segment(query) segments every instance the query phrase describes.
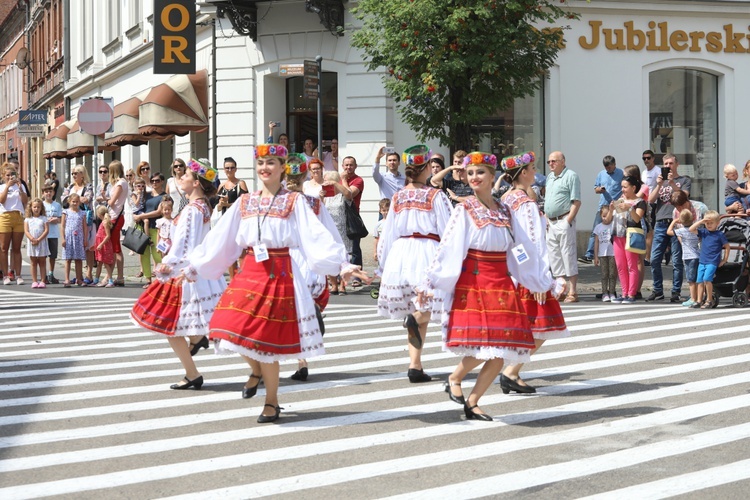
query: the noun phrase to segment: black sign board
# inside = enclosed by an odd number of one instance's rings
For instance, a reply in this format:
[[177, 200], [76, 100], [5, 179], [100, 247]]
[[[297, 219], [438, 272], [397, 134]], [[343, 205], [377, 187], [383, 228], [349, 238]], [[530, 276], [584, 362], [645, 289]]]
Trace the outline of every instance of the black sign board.
[[196, 70], [196, 0], [154, 0], [154, 74], [194, 74]]

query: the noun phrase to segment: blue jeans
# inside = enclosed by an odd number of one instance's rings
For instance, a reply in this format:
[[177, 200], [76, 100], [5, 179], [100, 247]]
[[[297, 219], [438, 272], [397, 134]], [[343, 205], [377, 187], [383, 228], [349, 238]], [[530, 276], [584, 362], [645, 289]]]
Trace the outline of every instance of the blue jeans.
[[594, 222], [592, 228], [592, 232], [590, 236], [585, 254], [586, 258], [593, 260], [594, 256], [595, 240], [596, 236], [593, 232], [593, 230], [598, 224], [602, 222], [601, 213], [600, 208], [596, 214]]
[[658, 294], [663, 292], [663, 285], [662, 262], [667, 245], [671, 244], [671, 259], [673, 267], [673, 273], [672, 294], [679, 294], [681, 289], [684, 273], [684, 266], [682, 258], [682, 249], [677, 236], [668, 237], [667, 232], [670, 222], [668, 221], [657, 221], [654, 230], [654, 234], [650, 261], [653, 281], [654, 292]]

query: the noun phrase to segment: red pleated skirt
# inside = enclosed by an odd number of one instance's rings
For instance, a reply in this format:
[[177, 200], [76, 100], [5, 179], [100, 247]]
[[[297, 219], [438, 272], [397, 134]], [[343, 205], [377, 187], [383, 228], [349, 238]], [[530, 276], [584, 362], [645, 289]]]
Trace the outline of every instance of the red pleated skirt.
[[557, 336], [569, 336], [569, 334], [559, 302], [549, 291], [546, 295], [546, 303], [540, 304], [536, 301], [532, 292], [522, 286], [519, 285], [519, 291], [524, 309], [529, 318], [531, 330], [535, 338], [545, 339]]
[[314, 298], [314, 302], [318, 305], [321, 311], [324, 311], [326, 307], [329, 302], [330, 297], [330, 293], [327, 286], [325, 286], [322, 293], [318, 297]]
[[132, 319], [145, 329], [171, 336], [175, 333], [182, 303], [182, 280], [172, 279], [164, 283], [154, 280], [151, 284], [142, 294], [133, 307], [131, 313]]
[[299, 331], [295, 299], [291, 257], [287, 248], [268, 250], [269, 260], [257, 263], [251, 250], [243, 261], [241, 269], [234, 277], [219, 301], [209, 324], [210, 338], [224, 340], [249, 350], [257, 351], [266, 355], [287, 355], [301, 352]]
[[505, 252], [487, 252], [470, 250], [464, 261], [461, 274], [456, 285], [448, 327], [446, 346], [450, 348], [471, 347], [480, 347], [520, 349], [532, 349], [535, 345], [526, 313], [523, 308], [520, 297], [508, 272]]

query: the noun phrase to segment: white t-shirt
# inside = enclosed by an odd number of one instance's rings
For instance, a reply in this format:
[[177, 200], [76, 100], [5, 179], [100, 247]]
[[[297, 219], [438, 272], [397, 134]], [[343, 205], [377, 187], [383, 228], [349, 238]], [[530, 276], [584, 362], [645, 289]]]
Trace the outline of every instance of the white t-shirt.
[[642, 182], [648, 186], [650, 191], [656, 190], [658, 176], [661, 175], [661, 170], [659, 166], [655, 166], [650, 170], [647, 169], [641, 172], [641, 178]]
[[610, 256], [614, 256], [614, 250], [612, 242], [612, 224], [598, 223], [592, 232], [597, 236], [599, 243], [599, 250], [598, 255], [599, 257]]
[[22, 184], [16, 184], [7, 188], [7, 185], [0, 186], [0, 189], [8, 189], [5, 203], [0, 204], [0, 213], [16, 211], [23, 213], [24, 212], [24, 208], [21, 197], [21, 192]]

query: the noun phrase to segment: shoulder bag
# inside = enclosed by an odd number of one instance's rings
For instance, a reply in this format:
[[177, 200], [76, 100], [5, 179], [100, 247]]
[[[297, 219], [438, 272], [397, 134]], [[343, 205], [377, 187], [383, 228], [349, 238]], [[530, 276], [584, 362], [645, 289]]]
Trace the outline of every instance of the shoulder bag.
[[124, 237], [121, 245], [140, 255], [144, 253], [146, 248], [150, 243], [150, 238], [142, 231], [138, 227], [132, 226], [125, 230]]
[[625, 250], [637, 254], [646, 254], [646, 239], [644, 231], [641, 227], [628, 227], [626, 231], [626, 241]]
[[353, 204], [349, 202], [345, 202], [346, 232], [348, 239], [360, 239], [365, 237], [369, 234], [363, 221]]

